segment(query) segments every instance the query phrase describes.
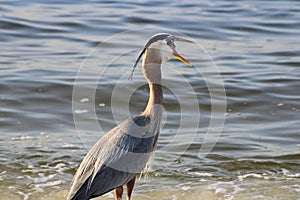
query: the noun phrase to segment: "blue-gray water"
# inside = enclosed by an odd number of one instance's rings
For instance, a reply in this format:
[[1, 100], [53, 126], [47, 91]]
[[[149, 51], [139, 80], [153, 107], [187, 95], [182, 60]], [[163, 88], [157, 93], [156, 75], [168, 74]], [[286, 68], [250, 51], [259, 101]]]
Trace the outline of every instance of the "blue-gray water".
[[[178, 48], [201, 72], [201, 77], [193, 68], [189, 68], [176, 61], [170, 62], [186, 79], [181, 79], [179, 75], [170, 70], [163, 71], [163, 77], [171, 85], [180, 86], [186, 80], [192, 85], [199, 102], [200, 116], [199, 129], [196, 136], [191, 134], [189, 129], [186, 125], [177, 132], [181, 117], [179, 101], [170, 90], [165, 89], [165, 100], [166, 118], [159, 140], [159, 145], [148, 178], [141, 178], [136, 184], [132, 199], [299, 199], [300, 195], [300, 80], [300, 2], [295, 0], [281, 1], [223, 1], [219, 0], [193, 1], [73, 1], [11, 0], [0, 2], [0, 143], [0, 199], [64, 199], [69, 188], [74, 173], [87, 151], [84, 145], [89, 148], [107, 131], [116, 125], [111, 113], [111, 98], [113, 89], [119, 79], [130, 71], [139, 52], [150, 36], [160, 28], [165, 28], [185, 34], [203, 46], [219, 69], [226, 89], [227, 103], [226, 112], [217, 115], [225, 117], [225, 124], [217, 143], [209, 154], [204, 158], [198, 156], [212, 113], [207, 85], [202, 77], [214, 77], [217, 73], [210, 68], [211, 62], [203, 51], [185, 44], [178, 44]], [[80, 105], [95, 104], [97, 117], [89, 116], [90, 109], [72, 109], [72, 93], [76, 76], [84, 60], [88, 56], [81, 82], [86, 91], [91, 90], [92, 84], [96, 82], [101, 69], [105, 68], [106, 58], [116, 58], [101, 78], [96, 91], [95, 100], [84, 96], [79, 101]], [[145, 83], [139, 66], [132, 81], [122, 78], [121, 90], [125, 94], [135, 91], [130, 101], [129, 109], [132, 115], [137, 114], [143, 110], [148, 96], [146, 86], [135, 88], [136, 84]], [[73, 112], [75, 117], [79, 116], [83, 124], [98, 120], [103, 132], [98, 132], [92, 127], [83, 127], [82, 138], [77, 134], [73, 118]], [[121, 91], [118, 101], [113, 105], [122, 112], [127, 102], [123, 100]], [[115, 40], [107, 38], [113, 35], [129, 30]], [[97, 49], [89, 56], [90, 52], [103, 40], [102, 47]], [[109, 194], [98, 199], [111, 199], [113, 194]], [[181, 150], [188, 146], [185, 152]]]

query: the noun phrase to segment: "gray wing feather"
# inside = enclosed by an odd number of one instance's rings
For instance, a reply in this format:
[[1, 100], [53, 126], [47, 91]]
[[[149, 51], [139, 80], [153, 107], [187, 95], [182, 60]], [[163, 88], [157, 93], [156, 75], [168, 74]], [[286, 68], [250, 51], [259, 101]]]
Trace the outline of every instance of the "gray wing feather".
[[138, 173], [143, 170], [149, 158], [150, 153], [153, 149], [154, 135], [147, 135], [147, 130], [146, 125], [150, 123], [150, 119], [142, 116], [128, 119], [110, 131], [97, 142], [88, 153], [83, 160], [74, 177], [71, 189], [67, 198], [73, 200], [78, 199], [83, 200], [99, 196], [117, 187], [124, 185]]

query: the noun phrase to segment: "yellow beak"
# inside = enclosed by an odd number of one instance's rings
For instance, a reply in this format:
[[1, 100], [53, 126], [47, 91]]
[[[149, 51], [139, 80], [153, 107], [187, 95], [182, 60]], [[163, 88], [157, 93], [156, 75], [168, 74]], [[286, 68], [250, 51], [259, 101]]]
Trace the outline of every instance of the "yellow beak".
[[[184, 63], [189, 66], [192, 66], [192, 64], [184, 58], [174, 49], [173, 50], [173, 55], [178, 59]], [[175, 41], [190, 43], [196, 44], [195, 43], [197, 42], [192, 41], [182, 38], [176, 38]]]
[[192, 64], [184, 58], [175, 50], [173, 50], [173, 54], [176, 58], [184, 63], [189, 66], [192, 66]]

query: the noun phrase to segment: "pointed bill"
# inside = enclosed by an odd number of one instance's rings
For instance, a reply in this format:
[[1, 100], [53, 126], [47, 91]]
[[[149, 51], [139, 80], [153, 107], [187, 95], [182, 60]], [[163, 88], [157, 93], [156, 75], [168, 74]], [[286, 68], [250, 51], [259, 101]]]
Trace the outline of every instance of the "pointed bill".
[[178, 38], [178, 36], [175, 40], [175, 41], [182, 42], [191, 43], [196, 44], [196, 42], [182, 38]]
[[173, 50], [173, 54], [176, 58], [184, 63], [189, 66], [192, 66], [192, 64], [184, 58], [175, 50]]

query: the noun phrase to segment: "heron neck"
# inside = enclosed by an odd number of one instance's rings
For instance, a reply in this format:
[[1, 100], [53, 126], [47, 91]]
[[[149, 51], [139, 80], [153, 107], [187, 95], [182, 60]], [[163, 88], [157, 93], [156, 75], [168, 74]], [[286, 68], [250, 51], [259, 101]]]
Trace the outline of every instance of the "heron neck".
[[143, 114], [148, 115], [156, 111], [154, 109], [156, 105], [162, 105], [163, 101], [163, 95], [161, 83], [161, 65], [162, 61], [160, 52], [156, 49], [147, 49], [144, 55], [143, 64], [143, 71], [144, 75], [148, 82], [150, 91], [150, 94], [147, 106]]
[[149, 98], [147, 105], [143, 113], [143, 115], [149, 115], [155, 112], [155, 108], [157, 105], [161, 105], [159, 106], [160, 108], [163, 102], [163, 97], [162, 86], [159, 84], [149, 82], [150, 95]]

